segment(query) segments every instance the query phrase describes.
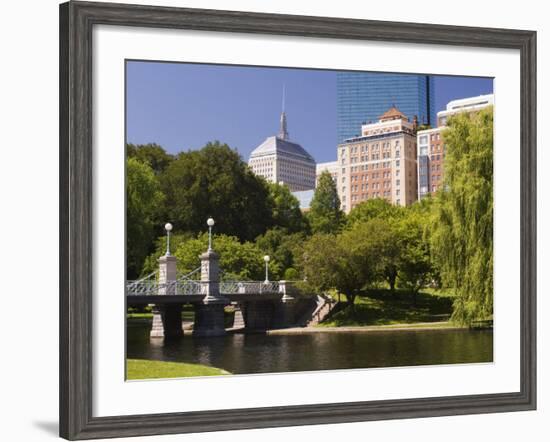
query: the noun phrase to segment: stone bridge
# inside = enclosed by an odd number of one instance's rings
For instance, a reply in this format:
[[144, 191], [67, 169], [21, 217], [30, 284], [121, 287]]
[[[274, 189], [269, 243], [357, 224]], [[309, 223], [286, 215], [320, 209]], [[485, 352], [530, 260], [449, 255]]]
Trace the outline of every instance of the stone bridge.
[[[178, 278], [176, 269], [177, 259], [170, 254], [168, 242], [167, 253], [159, 258], [158, 279], [149, 277], [135, 281], [127, 281], [126, 287], [127, 305], [153, 305], [153, 322], [150, 336], [156, 338], [183, 336], [182, 319], [182, 308], [184, 304], [193, 304], [195, 312], [193, 330], [193, 336], [220, 336], [226, 333], [224, 322], [224, 307], [231, 304], [235, 309], [235, 326], [239, 325], [250, 330], [262, 330], [294, 326], [306, 306], [315, 296], [303, 294], [293, 285], [286, 281], [268, 281], [266, 260], [266, 281], [220, 281], [219, 255], [212, 249], [210, 239], [208, 250], [200, 256], [201, 266], [189, 274]], [[194, 274], [198, 274], [200, 270], [200, 280], [190, 279]]]

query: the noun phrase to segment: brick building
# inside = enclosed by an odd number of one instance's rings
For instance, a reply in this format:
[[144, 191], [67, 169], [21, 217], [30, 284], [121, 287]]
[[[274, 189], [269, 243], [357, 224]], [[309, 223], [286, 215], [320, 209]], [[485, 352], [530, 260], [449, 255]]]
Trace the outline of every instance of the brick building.
[[349, 213], [353, 207], [362, 202], [374, 198], [383, 198], [395, 204], [404, 206], [412, 204], [417, 198], [417, 153], [416, 122], [410, 122], [408, 118], [395, 107], [391, 107], [388, 111], [383, 114], [376, 123], [361, 125], [361, 136], [347, 139], [338, 145], [338, 163], [339, 167], [337, 187], [343, 211]]

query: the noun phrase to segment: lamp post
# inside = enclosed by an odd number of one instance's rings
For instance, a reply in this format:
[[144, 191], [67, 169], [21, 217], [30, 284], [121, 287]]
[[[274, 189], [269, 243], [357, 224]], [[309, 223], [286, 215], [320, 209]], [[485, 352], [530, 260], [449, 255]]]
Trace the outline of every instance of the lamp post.
[[167, 233], [167, 243], [166, 256], [171, 256], [170, 249], [170, 232], [171, 232], [173, 227], [171, 223], [166, 223], [165, 226], [164, 226]]
[[264, 283], [266, 284], [269, 283], [268, 274], [268, 269], [270, 258], [268, 255], [265, 255], [263, 259], [264, 259], [265, 265], [265, 279]]
[[211, 251], [212, 249], [212, 227], [213, 227], [215, 223], [213, 217], [212, 219], [211, 217], [207, 219], [207, 223], [209, 231], [209, 238], [208, 251]]

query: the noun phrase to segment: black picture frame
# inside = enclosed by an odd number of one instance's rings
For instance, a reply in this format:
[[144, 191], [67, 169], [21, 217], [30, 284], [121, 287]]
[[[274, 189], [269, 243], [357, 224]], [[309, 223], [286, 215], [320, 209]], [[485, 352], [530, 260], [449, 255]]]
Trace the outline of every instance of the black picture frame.
[[[69, 440], [195, 432], [393, 419], [529, 410], [536, 409], [536, 31], [482, 28], [286, 15], [71, 1], [60, 5], [60, 312], [60, 436]], [[520, 223], [521, 255], [520, 259], [521, 349], [520, 391], [491, 394], [274, 407], [123, 416], [96, 417], [92, 416], [92, 249], [92, 173], [94, 165], [92, 154], [92, 30], [97, 24], [282, 35], [495, 48], [519, 49], [521, 70]]]

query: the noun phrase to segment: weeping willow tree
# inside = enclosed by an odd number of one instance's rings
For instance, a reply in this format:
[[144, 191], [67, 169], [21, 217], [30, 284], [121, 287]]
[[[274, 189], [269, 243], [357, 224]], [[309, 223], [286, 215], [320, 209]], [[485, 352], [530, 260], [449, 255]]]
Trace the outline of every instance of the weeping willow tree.
[[445, 165], [443, 186], [436, 198], [436, 209], [431, 234], [432, 250], [439, 267], [444, 284], [457, 290], [452, 319], [461, 324], [470, 325], [477, 321], [492, 319], [493, 308], [493, 107], [474, 113], [462, 113], [449, 119], [449, 127], [442, 133], [446, 149]]

